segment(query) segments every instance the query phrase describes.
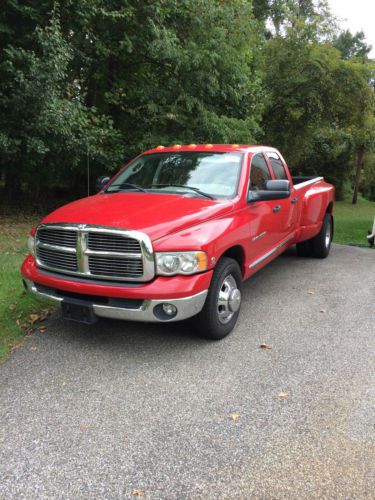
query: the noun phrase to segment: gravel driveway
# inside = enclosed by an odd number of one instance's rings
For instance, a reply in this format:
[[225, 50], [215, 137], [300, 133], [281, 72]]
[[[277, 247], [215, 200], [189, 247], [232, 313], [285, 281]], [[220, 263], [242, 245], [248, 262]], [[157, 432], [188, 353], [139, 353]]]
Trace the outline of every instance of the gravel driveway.
[[[150, 325], [102, 320], [92, 327], [63, 322], [56, 316], [49, 321], [45, 332], [33, 336], [0, 367], [0, 499], [131, 498], [141, 496], [152, 499], [287, 498], [375, 498], [375, 254], [372, 250], [335, 245], [328, 260], [298, 259], [292, 249], [248, 281], [244, 287], [244, 301], [238, 326], [230, 336], [221, 342], [209, 342], [195, 337], [188, 324]], [[260, 349], [260, 343], [267, 343], [272, 349]]]

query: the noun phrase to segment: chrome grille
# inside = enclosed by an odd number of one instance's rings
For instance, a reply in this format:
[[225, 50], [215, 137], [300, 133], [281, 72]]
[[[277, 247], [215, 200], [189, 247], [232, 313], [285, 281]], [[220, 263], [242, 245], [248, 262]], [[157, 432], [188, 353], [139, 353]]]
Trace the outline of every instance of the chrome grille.
[[57, 269], [76, 272], [78, 270], [77, 261], [77, 257], [75, 253], [74, 254], [56, 250], [52, 250], [41, 247], [37, 247], [37, 257], [40, 262], [45, 266], [52, 267]]
[[44, 224], [38, 227], [36, 235], [36, 250], [37, 266], [66, 274], [80, 275], [90, 278], [121, 280], [146, 281], [151, 280], [154, 276], [154, 262], [151, 242], [145, 234], [136, 231], [120, 230], [98, 226], [67, 224]]
[[77, 231], [71, 231], [59, 229], [40, 229], [38, 232], [38, 238], [41, 243], [67, 247], [74, 248], [76, 247], [77, 239]]
[[133, 259], [113, 258], [93, 256], [89, 256], [89, 266], [91, 273], [98, 275], [113, 276], [120, 276], [125, 278], [131, 276], [133, 277], [138, 276], [142, 276], [143, 272], [143, 264], [141, 259]]
[[132, 238], [117, 236], [117, 235], [94, 233], [88, 233], [88, 250], [101, 251], [117, 252], [126, 253], [141, 253], [141, 249], [140, 242]]

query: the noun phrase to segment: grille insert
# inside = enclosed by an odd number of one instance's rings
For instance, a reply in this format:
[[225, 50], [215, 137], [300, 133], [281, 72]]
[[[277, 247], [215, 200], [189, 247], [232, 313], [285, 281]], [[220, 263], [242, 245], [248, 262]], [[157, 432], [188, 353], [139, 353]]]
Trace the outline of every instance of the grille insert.
[[77, 241], [77, 232], [75, 231], [59, 229], [40, 229], [38, 232], [38, 240], [42, 243], [44, 243], [59, 246], [75, 248]]
[[121, 236], [109, 234], [93, 233], [88, 233], [88, 250], [99, 251], [115, 252], [126, 253], [141, 253], [141, 246], [139, 241], [132, 238]]
[[78, 270], [76, 254], [67, 253], [62, 251], [46, 249], [39, 247], [37, 249], [37, 256], [42, 265], [57, 269], [75, 272]]
[[107, 276], [132, 277], [141, 277], [143, 274], [143, 264], [141, 259], [132, 259], [108, 257], [89, 256], [89, 268], [91, 273], [95, 275]]

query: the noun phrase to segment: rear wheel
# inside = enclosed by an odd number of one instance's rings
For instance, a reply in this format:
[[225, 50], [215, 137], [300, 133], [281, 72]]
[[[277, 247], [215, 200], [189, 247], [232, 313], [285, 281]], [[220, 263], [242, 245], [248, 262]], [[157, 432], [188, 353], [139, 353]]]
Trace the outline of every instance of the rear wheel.
[[332, 218], [331, 214], [327, 213], [326, 212], [323, 222], [321, 230], [318, 235], [311, 240], [312, 251], [312, 255], [317, 258], [326, 258], [328, 255], [330, 250], [333, 234], [333, 225]]
[[303, 257], [307, 257], [326, 258], [329, 253], [333, 237], [333, 219], [330, 213], [326, 213], [323, 222], [321, 229], [318, 235], [311, 239], [296, 244], [297, 251], [297, 255]]
[[219, 340], [225, 337], [233, 330], [238, 318], [241, 302], [241, 295], [242, 279], [240, 267], [235, 260], [224, 256], [218, 263], [214, 271], [210, 287], [205, 304], [201, 312], [193, 319], [196, 328], [202, 336], [214, 340]]

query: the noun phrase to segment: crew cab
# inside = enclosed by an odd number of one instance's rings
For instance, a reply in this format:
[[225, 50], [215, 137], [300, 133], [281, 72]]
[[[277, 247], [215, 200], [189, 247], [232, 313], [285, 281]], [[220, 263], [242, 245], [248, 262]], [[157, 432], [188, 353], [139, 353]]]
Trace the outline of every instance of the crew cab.
[[325, 258], [329, 254], [333, 233], [333, 216], [334, 188], [321, 177], [292, 177], [285, 161], [277, 149], [265, 146], [192, 144], [167, 147], [159, 146], [140, 155], [131, 161], [112, 178], [99, 177], [97, 194], [71, 203], [56, 210], [47, 216], [31, 231], [28, 242], [29, 252], [21, 268], [25, 289], [38, 298], [60, 304], [64, 318], [92, 324], [100, 317], [149, 322], [172, 322], [191, 318], [202, 335], [211, 339], [222, 339], [234, 328], [240, 312], [242, 283], [292, 245], [296, 244], [298, 255]]

